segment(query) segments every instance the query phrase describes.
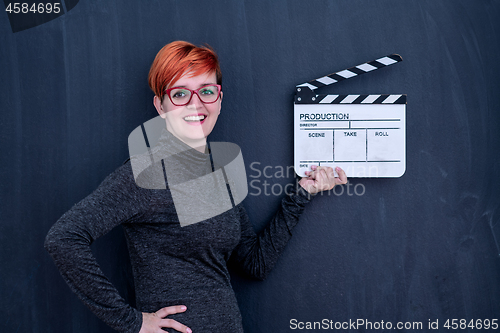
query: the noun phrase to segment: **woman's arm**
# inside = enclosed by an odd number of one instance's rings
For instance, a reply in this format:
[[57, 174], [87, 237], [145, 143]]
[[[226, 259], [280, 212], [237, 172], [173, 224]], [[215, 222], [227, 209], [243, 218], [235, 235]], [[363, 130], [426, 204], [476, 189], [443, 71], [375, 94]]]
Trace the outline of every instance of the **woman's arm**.
[[136, 186], [129, 163], [122, 166], [106, 178], [94, 192], [75, 205], [58, 220], [50, 230], [45, 241], [45, 247], [50, 254], [64, 279], [81, 300], [101, 319], [114, 329], [123, 332], [135, 333], [139, 332], [142, 322], [142, 313], [132, 307], [121, 297], [116, 289], [102, 272], [92, 253], [90, 246], [94, 240], [103, 235], [119, 224], [130, 221], [140, 216], [149, 202], [147, 192]]
[[241, 204], [237, 206], [237, 212], [239, 216], [241, 228], [241, 238], [239, 243], [232, 253], [230, 260], [248, 275], [257, 279], [263, 280], [274, 266], [279, 256], [292, 235], [292, 230], [298, 222], [300, 216], [306, 205], [311, 199], [311, 195], [296, 183], [296, 188], [293, 189], [291, 194], [282, 199], [281, 204], [275, 215], [264, 229], [257, 235], [254, 230], [245, 210]]
[[281, 200], [281, 204], [278, 210], [267, 226], [257, 235], [254, 230], [249, 220], [246, 212], [241, 204], [237, 206], [237, 210], [241, 225], [241, 237], [240, 242], [233, 252], [230, 260], [235, 263], [247, 274], [255, 278], [263, 280], [274, 266], [279, 256], [290, 239], [292, 235], [292, 230], [298, 222], [301, 215], [307, 203], [311, 200], [313, 195], [324, 190], [329, 190], [338, 184], [344, 184], [348, 181], [343, 170], [339, 168], [336, 169], [340, 177], [335, 177], [332, 168], [320, 167], [312, 166], [312, 172], [307, 172], [307, 178], [302, 178], [297, 184], [291, 193]]

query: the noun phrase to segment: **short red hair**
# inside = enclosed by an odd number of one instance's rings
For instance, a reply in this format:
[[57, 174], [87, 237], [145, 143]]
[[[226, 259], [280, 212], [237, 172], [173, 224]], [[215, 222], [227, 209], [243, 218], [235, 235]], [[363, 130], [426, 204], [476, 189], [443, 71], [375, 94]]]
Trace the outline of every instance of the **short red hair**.
[[186, 71], [190, 71], [195, 76], [212, 72], [216, 73], [217, 84], [222, 84], [222, 76], [219, 63], [218, 58], [214, 50], [208, 45], [199, 47], [184, 41], [174, 41], [164, 46], [157, 54], [151, 66], [148, 78], [149, 85], [156, 96], [163, 100], [164, 91], [172, 84], [179, 80]]

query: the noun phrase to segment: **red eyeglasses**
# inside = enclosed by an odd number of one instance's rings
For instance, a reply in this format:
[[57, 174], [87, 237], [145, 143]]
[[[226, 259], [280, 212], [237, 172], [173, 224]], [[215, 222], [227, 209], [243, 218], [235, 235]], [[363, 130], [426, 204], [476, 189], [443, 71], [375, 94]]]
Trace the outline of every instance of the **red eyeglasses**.
[[209, 84], [201, 87], [195, 90], [191, 90], [187, 88], [181, 87], [175, 87], [165, 90], [165, 95], [167, 95], [172, 103], [177, 106], [181, 106], [186, 105], [190, 102], [194, 94], [198, 96], [201, 102], [205, 104], [210, 104], [216, 102], [219, 98], [221, 91], [221, 85], [215, 84]]

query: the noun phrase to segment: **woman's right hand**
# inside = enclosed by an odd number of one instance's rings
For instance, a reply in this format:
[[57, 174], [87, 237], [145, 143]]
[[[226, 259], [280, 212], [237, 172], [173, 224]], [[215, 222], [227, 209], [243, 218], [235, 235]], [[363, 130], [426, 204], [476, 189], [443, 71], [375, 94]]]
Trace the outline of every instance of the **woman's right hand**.
[[166, 319], [165, 317], [172, 314], [180, 313], [186, 311], [187, 307], [183, 305], [173, 306], [163, 308], [154, 313], [143, 313], [143, 322], [139, 333], [166, 333], [162, 329], [163, 327], [168, 328], [172, 328], [180, 332], [187, 333], [192, 333], [191, 329], [184, 325], [172, 319]]

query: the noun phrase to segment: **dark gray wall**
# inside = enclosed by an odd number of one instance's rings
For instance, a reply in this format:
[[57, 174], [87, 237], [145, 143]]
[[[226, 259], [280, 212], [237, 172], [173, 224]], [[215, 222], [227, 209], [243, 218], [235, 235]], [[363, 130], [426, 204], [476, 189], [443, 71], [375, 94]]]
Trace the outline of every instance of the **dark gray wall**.
[[[309, 205], [277, 267], [263, 283], [234, 276], [234, 284], [243, 315], [246, 332], [290, 332], [289, 319], [303, 321], [365, 319], [373, 321], [419, 321], [457, 319], [500, 318], [500, 262], [498, 257], [500, 236], [500, 165], [499, 106], [500, 2], [456, 0], [302, 1], [283, 0], [263, 1], [110, 1], [81, 0], [71, 11], [44, 24], [13, 34], [7, 15], [0, 13], [0, 177], [0, 224], [0, 307], [2, 332], [111, 332], [69, 291], [42, 245], [48, 229], [62, 214], [91, 191], [128, 157], [127, 136], [136, 126], [156, 116], [147, 84], [147, 71], [157, 51], [168, 42], [180, 39], [198, 44], [209, 43], [218, 51], [222, 63], [224, 97], [222, 112], [211, 139], [237, 143], [243, 151], [249, 181], [264, 191], [264, 180], [278, 189], [294, 178], [256, 176], [267, 165], [278, 171], [293, 163], [293, 92], [296, 84], [389, 54], [400, 53], [404, 62], [324, 89], [323, 93], [356, 94], [407, 93], [407, 171], [400, 179], [352, 179], [350, 184], [364, 186], [364, 195], [333, 194], [318, 197]], [[133, 303], [130, 270], [122, 232], [119, 228], [92, 245], [104, 271]], [[245, 205], [257, 230], [262, 228], [275, 210], [282, 195], [264, 195], [251, 186]]]

